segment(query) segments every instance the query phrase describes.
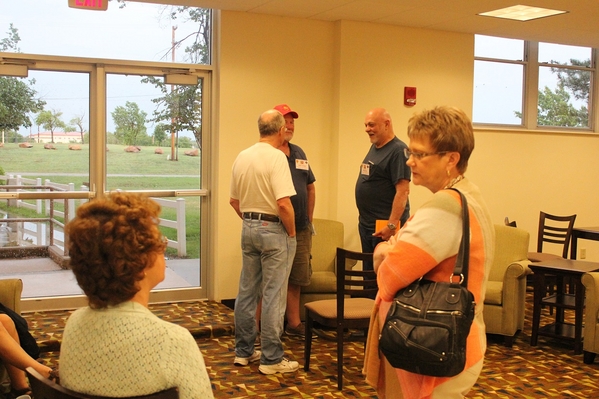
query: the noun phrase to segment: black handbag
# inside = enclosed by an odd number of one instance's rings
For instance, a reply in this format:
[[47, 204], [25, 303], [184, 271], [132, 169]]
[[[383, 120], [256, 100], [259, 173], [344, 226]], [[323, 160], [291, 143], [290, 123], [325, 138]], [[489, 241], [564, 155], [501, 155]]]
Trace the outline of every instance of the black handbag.
[[[393, 367], [423, 375], [441, 377], [453, 377], [464, 370], [466, 359], [466, 342], [474, 316], [475, 306], [474, 295], [467, 289], [469, 254], [469, 221], [467, 201], [461, 191], [453, 189], [460, 194], [462, 205], [463, 233], [453, 275], [449, 282], [437, 282], [421, 279], [398, 291], [389, 310], [379, 338], [379, 348]], [[454, 275], [460, 277], [460, 282], [453, 282]]]

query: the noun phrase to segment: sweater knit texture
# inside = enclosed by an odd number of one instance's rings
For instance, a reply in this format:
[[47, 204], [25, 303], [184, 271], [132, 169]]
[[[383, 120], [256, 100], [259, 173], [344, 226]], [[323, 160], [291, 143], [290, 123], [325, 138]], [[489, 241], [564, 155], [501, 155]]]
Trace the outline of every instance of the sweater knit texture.
[[[376, 388], [381, 399], [386, 397], [385, 387], [387, 379], [395, 377], [384, 374], [384, 366], [380, 360], [378, 348], [378, 334], [384, 323], [386, 314], [397, 291], [407, 286], [420, 277], [435, 281], [448, 281], [453, 272], [462, 234], [461, 205], [459, 194], [451, 190], [441, 190], [433, 195], [408, 221], [398, 234], [396, 245], [389, 252], [387, 257], [380, 265], [377, 274], [379, 290], [371, 322], [365, 359], [365, 371], [368, 382]], [[494, 253], [494, 229], [489, 213], [477, 187], [466, 179], [455, 185], [466, 197], [469, 205], [470, 227], [470, 255], [468, 288], [473, 294], [476, 302], [475, 315], [467, 341], [466, 364], [464, 373], [481, 361], [486, 350], [485, 327], [482, 312], [487, 280]], [[397, 377], [404, 399], [418, 399], [429, 398], [436, 387], [450, 380], [449, 378], [423, 376], [396, 369]], [[474, 377], [472, 384], [477, 381]]]
[[194, 339], [187, 329], [160, 319], [139, 303], [129, 301], [104, 309], [82, 308], [74, 312], [66, 322], [60, 354], [60, 370], [61, 384], [70, 389], [86, 394], [115, 397], [123, 397], [149, 394], [173, 387], [178, 387], [181, 399], [213, 398], [213, 393], [202, 355]]

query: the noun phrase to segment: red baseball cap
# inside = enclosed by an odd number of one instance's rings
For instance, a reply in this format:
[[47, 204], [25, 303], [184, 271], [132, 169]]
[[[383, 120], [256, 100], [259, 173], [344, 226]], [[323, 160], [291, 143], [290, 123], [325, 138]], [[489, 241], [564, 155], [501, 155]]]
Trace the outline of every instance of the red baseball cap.
[[278, 110], [284, 116], [288, 114], [292, 114], [290, 115], [295, 119], [299, 118], [299, 117], [298, 113], [292, 110], [291, 109], [287, 104], [279, 104], [274, 107], [274, 109]]

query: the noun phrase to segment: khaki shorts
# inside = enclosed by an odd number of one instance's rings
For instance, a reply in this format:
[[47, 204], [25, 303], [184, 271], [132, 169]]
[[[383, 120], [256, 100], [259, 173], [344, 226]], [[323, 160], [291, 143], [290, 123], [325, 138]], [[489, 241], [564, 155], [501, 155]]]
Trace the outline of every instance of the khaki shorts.
[[310, 285], [312, 272], [311, 261], [312, 233], [310, 227], [307, 228], [296, 233], [296, 240], [297, 244], [295, 256], [293, 262], [289, 279], [289, 283], [300, 286], [306, 286]]

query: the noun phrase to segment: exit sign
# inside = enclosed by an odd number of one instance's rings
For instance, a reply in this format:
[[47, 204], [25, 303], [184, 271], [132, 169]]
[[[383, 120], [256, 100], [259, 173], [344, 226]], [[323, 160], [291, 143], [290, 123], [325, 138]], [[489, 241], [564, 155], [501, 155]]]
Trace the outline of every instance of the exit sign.
[[108, 0], [68, 0], [68, 6], [72, 8], [86, 9], [91, 10], [99, 10], [103, 11], [107, 10], [108, 6]]

